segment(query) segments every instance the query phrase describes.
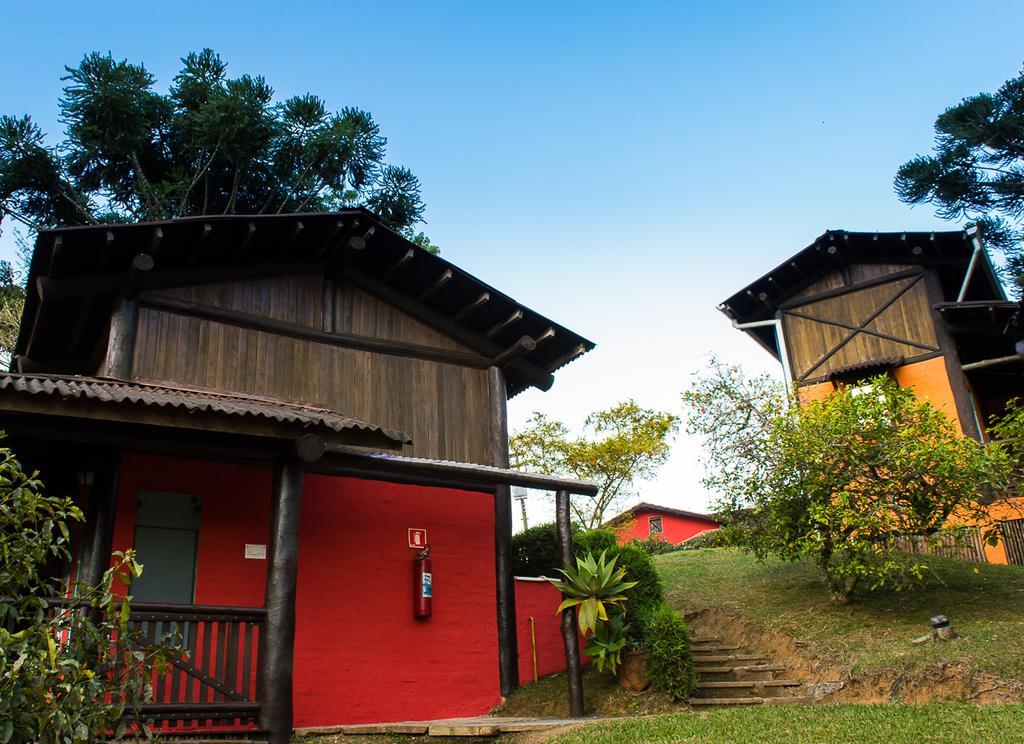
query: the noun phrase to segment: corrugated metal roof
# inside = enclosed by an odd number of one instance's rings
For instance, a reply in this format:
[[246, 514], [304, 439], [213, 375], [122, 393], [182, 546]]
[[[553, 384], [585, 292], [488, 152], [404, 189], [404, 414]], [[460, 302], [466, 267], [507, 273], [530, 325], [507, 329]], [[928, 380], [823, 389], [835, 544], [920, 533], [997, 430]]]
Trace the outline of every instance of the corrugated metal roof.
[[160, 384], [83, 376], [9, 373], [0, 375], [0, 391], [11, 391], [27, 395], [58, 397], [62, 399], [84, 399], [112, 405], [131, 405], [177, 409], [191, 413], [198, 412], [239, 417], [253, 417], [283, 424], [299, 425], [324, 434], [357, 430], [378, 433], [398, 443], [411, 443], [410, 437], [400, 432], [392, 431], [328, 409], [264, 397], [233, 394], [195, 388], [174, 387]]
[[527, 488], [551, 491], [566, 490], [573, 494], [594, 495], [599, 491], [599, 485], [595, 482], [542, 474], [529, 473], [508, 468], [472, 463], [407, 456], [394, 453], [372, 452], [342, 445], [336, 445], [326, 448], [331, 454], [368, 464], [376, 463], [395, 473], [442, 474], [446, 476], [466, 478], [470, 480], [498, 484], [518, 485]]

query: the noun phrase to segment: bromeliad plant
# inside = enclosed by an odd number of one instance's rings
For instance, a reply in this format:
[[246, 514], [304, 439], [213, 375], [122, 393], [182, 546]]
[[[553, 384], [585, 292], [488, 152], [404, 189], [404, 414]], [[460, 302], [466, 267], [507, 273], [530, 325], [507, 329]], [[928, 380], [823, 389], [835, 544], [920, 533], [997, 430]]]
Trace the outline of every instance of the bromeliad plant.
[[626, 600], [625, 592], [633, 588], [637, 582], [625, 580], [626, 572], [624, 568], [616, 568], [617, 556], [607, 561], [607, 549], [595, 560], [593, 553], [588, 552], [586, 557], [576, 557], [577, 569], [555, 569], [564, 576], [566, 580], [552, 580], [552, 584], [567, 596], [559, 606], [558, 612], [574, 606], [579, 606], [578, 621], [580, 630], [584, 635], [594, 632], [598, 621], [608, 621], [608, 608], [612, 606], [621, 606]]
[[576, 569], [556, 569], [564, 576], [565, 580], [550, 580], [566, 597], [558, 608], [558, 612], [574, 606], [579, 606], [578, 621], [580, 630], [584, 635], [595, 632], [598, 621], [608, 622], [608, 607], [620, 607], [626, 600], [626, 593], [638, 583], [625, 580], [626, 572], [624, 568], [616, 568], [617, 556], [608, 561], [606, 549], [596, 560], [592, 552], [588, 552], [585, 557], [576, 557]]

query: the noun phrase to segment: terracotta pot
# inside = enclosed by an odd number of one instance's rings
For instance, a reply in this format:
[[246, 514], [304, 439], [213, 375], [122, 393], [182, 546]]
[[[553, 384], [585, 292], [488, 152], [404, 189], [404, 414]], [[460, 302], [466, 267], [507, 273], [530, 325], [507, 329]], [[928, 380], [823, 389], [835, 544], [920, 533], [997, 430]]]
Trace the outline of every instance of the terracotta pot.
[[621, 688], [633, 691], [642, 691], [650, 687], [650, 681], [646, 673], [643, 650], [631, 649], [623, 652], [622, 661], [617, 671], [617, 681]]

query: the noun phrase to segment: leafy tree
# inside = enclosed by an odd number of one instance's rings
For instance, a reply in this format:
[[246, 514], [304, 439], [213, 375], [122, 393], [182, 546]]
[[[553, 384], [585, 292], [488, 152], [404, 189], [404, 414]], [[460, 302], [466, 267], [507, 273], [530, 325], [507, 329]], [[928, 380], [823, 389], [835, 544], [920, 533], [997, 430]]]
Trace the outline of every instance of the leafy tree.
[[987, 243], [1002, 250], [1007, 259], [1006, 272], [1020, 287], [1024, 274], [1024, 251], [1021, 246], [1024, 238], [1024, 86], [1024, 72], [1006, 82], [994, 93], [981, 93], [964, 99], [939, 115], [935, 122], [936, 141], [933, 155], [920, 155], [900, 166], [895, 181], [895, 188], [900, 199], [909, 204], [933, 204], [941, 218], [949, 220], [966, 219], [980, 226]]
[[[689, 431], [704, 436], [709, 450], [707, 462], [713, 469], [706, 482], [722, 494], [718, 504], [733, 540], [762, 558], [771, 555], [786, 560], [809, 559], [819, 566], [835, 602], [848, 603], [859, 584], [874, 589], [886, 584], [899, 588], [924, 576], [927, 556], [900, 553], [893, 542], [896, 536], [922, 536], [937, 545], [943, 535], [958, 531], [949, 521], [975, 521], [984, 515], [984, 501], [994, 498], [1007, 481], [1006, 453], [960, 435], [946, 415], [885, 376], [858, 388], [841, 388], [823, 400], [781, 407], [772, 388], [736, 383], [740, 376], [730, 368], [718, 367], [709, 377], [698, 379], [684, 397], [690, 404]], [[714, 407], [693, 407], [693, 401], [706, 401], [710, 390], [729, 390]], [[728, 426], [750, 415], [757, 422], [750, 432]], [[985, 539], [995, 540], [994, 530], [986, 530]]]
[[228, 77], [226, 63], [210, 49], [188, 54], [166, 93], [156, 91], [156, 78], [143, 66], [93, 52], [68, 71], [60, 108], [66, 136], [58, 147], [48, 147], [42, 130], [27, 116], [0, 116], [0, 219], [8, 215], [33, 228], [161, 219], [208, 214], [266, 214], [329, 210], [363, 204], [422, 245], [430, 240], [411, 231], [423, 214], [419, 180], [406, 168], [385, 163], [386, 141], [370, 114], [352, 106], [330, 113], [323, 101], [310, 93], [275, 103], [273, 90], [262, 76]]
[[140, 575], [141, 569], [131, 552], [124, 553], [96, 587], [80, 587], [76, 599], [79, 610], [54, 605], [50, 598], [62, 596], [65, 587], [54, 576], [54, 567], [70, 560], [70, 524], [82, 521], [82, 513], [68, 498], [46, 495], [36, 476], [26, 474], [10, 449], [0, 449], [0, 742], [37, 742], [84, 743], [102, 740], [108, 732], [119, 739], [132, 730], [132, 720], [124, 716], [147, 699], [152, 668], [161, 668], [171, 650], [164, 645], [144, 649], [129, 627], [127, 598], [112, 593], [112, 581]]
[[0, 261], [0, 366], [7, 367], [13, 354], [19, 330], [21, 317], [25, 299], [25, 291], [11, 263], [7, 261]]
[[535, 411], [524, 429], [510, 438], [510, 454], [514, 465], [530, 471], [597, 481], [601, 487], [595, 497], [578, 497], [570, 502], [574, 517], [590, 530], [604, 522], [606, 512], [624, 501], [634, 480], [651, 478], [667, 460], [671, 449], [670, 440], [678, 429], [678, 417], [670, 413], [640, 407], [635, 401], [630, 400], [586, 417], [583, 436], [572, 435], [566, 424]]

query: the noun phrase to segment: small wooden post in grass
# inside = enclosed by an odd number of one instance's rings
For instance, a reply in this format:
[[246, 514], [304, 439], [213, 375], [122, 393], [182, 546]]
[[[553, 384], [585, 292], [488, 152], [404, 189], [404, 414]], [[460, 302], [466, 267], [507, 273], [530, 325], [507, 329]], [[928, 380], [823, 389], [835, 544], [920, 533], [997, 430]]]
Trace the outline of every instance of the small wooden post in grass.
[[[561, 626], [566, 664], [571, 717], [580, 717], [584, 716], [584, 704], [579, 645], [575, 608], [568, 608], [562, 612]], [[562, 566], [567, 569], [573, 567], [574, 559], [570, 515], [569, 496], [568, 490], [558, 490], [556, 494], [556, 520]]]

